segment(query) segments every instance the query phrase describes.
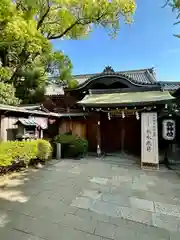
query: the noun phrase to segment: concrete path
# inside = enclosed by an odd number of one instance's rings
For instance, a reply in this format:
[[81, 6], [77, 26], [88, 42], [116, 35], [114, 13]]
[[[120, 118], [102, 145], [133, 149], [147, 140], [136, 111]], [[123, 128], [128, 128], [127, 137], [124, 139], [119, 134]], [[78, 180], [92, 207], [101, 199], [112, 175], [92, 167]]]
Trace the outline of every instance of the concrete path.
[[180, 240], [180, 179], [174, 172], [163, 168], [159, 171], [143, 171], [132, 161], [126, 159], [119, 161], [119, 158], [111, 157], [99, 160], [94, 158], [84, 159], [80, 161], [72, 160], [67, 160], [60, 162], [52, 161], [51, 164], [40, 170], [32, 170], [25, 173], [16, 173], [4, 178], [0, 178], [0, 239], [5, 240], [39, 240], [43, 239], [50, 240], [105, 240], [110, 239], [117, 240], [121, 239], [132, 240]]

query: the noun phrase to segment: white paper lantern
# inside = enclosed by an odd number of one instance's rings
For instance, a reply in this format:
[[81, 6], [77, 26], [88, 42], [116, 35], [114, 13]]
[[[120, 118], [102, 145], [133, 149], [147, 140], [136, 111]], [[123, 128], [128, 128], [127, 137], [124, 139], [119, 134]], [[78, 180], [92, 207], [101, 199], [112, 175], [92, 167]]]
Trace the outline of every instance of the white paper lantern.
[[167, 140], [171, 141], [175, 139], [176, 131], [176, 125], [174, 120], [170, 119], [165, 119], [167, 120], [163, 120], [162, 125], [162, 135], [165, 140]]

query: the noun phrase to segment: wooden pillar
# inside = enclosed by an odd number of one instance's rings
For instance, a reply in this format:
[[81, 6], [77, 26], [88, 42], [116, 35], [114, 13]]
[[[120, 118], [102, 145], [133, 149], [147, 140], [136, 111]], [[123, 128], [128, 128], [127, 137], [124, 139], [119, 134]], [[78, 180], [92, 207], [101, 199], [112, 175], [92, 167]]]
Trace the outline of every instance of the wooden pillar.
[[0, 125], [0, 140], [2, 141], [6, 141], [7, 139], [6, 124], [5, 125], [6, 120], [5, 115], [1, 115], [0, 122], [1, 122]]
[[125, 128], [124, 119], [125, 118], [121, 119], [121, 153], [124, 154], [124, 150], [125, 136]]
[[43, 139], [43, 130], [44, 129], [40, 128], [40, 139]]
[[101, 151], [101, 128], [100, 123], [101, 125], [100, 119], [100, 115], [98, 115], [97, 120], [97, 153], [98, 157], [100, 157], [102, 152]]
[[157, 117], [157, 113], [155, 112], [150, 112], [148, 113], [142, 113], [141, 116], [141, 167], [154, 167], [157, 169], [159, 169], [159, 162], [158, 143], [158, 130]]

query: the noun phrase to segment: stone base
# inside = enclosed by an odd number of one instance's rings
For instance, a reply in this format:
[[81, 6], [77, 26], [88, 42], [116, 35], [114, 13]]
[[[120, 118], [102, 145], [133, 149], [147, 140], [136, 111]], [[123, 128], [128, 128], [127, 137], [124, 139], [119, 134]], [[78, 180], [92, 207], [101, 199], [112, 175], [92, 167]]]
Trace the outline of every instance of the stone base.
[[141, 169], [154, 170], [159, 170], [159, 163], [153, 163], [141, 162]]

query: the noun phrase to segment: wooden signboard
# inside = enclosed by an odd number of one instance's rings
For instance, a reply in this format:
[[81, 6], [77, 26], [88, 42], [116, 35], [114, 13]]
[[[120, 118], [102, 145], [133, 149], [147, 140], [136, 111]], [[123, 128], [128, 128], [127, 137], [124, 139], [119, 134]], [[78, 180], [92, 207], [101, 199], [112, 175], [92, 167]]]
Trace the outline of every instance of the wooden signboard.
[[157, 114], [156, 112], [153, 112], [149, 113], [142, 113], [141, 118], [141, 167], [154, 167], [159, 168], [159, 162], [158, 143], [158, 135], [157, 118]]

